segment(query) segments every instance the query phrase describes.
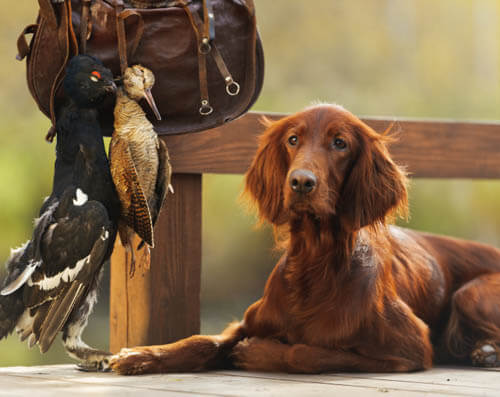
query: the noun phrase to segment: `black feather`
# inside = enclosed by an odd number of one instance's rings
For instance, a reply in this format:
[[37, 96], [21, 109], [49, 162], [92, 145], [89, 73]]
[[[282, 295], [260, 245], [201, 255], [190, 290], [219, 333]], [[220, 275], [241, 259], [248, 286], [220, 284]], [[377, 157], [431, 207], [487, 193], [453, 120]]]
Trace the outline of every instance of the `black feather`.
[[[42, 351], [47, 351], [59, 330], [64, 330], [64, 342], [69, 338], [79, 339], [95, 300], [87, 299], [88, 294], [94, 294], [102, 266], [110, 257], [115, 240], [119, 203], [114, 188], [104, 147], [97, 109], [112, 93], [115, 88], [111, 72], [96, 59], [88, 56], [76, 56], [69, 62], [64, 81], [66, 102], [58, 112], [56, 158], [52, 194], [43, 204], [30, 241], [12, 255], [7, 264], [8, 275], [3, 285], [6, 296], [0, 296], [0, 338], [11, 332], [18, 325], [21, 329], [21, 335], [39, 343]], [[71, 334], [70, 322], [78, 322], [77, 335]], [[31, 271], [24, 284], [19, 282]], [[38, 264], [33, 272], [29, 267]], [[75, 350], [73, 344], [71, 353], [75, 355]], [[77, 345], [76, 356], [79, 358]]]

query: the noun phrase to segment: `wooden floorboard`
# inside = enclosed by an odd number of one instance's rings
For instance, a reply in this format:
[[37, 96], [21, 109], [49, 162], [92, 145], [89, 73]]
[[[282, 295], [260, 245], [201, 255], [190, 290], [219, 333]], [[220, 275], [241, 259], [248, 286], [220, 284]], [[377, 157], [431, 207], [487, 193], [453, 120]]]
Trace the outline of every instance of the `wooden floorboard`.
[[438, 367], [428, 371], [406, 374], [349, 374], [297, 375], [262, 373], [254, 373], [238, 371], [218, 371], [195, 374], [175, 374], [132, 377], [119, 376], [111, 373], [89, 373], [81, 372], [71, 365], [0, 368], [0, 396], [16, 397], [34, 395], [38, 397], [53, 396], [129, 396], [196, 396], [247, 397], [272, 396], [301, 397], [326, 395], [351, 396], [379, 396], [383, 395], [398, 396], [500, 396], [500, 370]]

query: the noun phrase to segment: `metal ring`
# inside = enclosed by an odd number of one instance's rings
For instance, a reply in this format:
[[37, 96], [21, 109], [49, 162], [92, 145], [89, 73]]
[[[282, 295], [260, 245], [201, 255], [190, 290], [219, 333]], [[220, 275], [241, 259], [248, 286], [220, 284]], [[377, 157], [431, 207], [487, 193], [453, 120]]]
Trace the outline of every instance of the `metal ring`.
[[235, 96], [239, 94], [240, 90], [240, 85], [236, 82], [232, 80], [230, 82], [226, 84], [226, 92], [231, 96]]
[[202, 100], [201, 102], [201, 106], [199, 109], [199, 113], [204, 116], [210, 115], [213, 111], [213, 107], [210, 106], [208, 101], [206, 100]]
[[208, 54], [211, 50], [211, 46], [208, 38], [203, 38], [199, 46], [199, 52], [202, 54]]

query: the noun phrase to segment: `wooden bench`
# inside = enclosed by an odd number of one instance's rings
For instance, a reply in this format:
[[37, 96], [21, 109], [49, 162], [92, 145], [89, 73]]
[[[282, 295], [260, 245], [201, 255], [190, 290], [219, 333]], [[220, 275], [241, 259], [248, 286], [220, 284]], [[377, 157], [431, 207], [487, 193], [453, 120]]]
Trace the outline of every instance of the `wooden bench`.
[[[200, 332], [201, 225], [202, 175], [206, 173], [227, 174], [243, 174], [249, 166], [257, 146], [257, 136], [264, 130], [259, 121], [263, 113], [250, 113], [240, 119], [215, 129], [199, 133], [165, 137], [171, 155], [174, 172], [173, 183], [175, 194], [169, 196], [168, 201], [155, 229], [156, 248], [151, 253], [150, 271], [143, 272], [139, 269], [131, 280], [127, 277], [124, 262], [124, 251], [118, 243], [112, 258], [111, 274], [110, 321], [110, 349], [113, 353], [125, 346], [166, 343]], [[500, 124], [442, 121], [397, 120], [393, 128], [400, 130], [400, 140], [391, 146], [390, 150], [395, 160], [402, 165], [406, 165], [412, 177], [425, 178], [500, 178]], [[375, 118], [362, 119], [380, 133], [396, 120]], [[275, 120], [283, 115], [265, 114]]]

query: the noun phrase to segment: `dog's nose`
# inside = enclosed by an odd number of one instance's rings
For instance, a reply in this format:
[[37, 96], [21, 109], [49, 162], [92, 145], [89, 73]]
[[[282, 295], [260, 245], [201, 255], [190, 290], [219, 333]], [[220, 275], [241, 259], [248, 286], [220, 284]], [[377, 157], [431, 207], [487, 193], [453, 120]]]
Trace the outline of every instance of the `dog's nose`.
[[310, 171], [302, 169], [298, 169], [291, 172], [289, 179], [289, 183], [291, 188], [294, 192], [307, 194], [311, 192], [315, 189], [317, 183], [316, 176]]

